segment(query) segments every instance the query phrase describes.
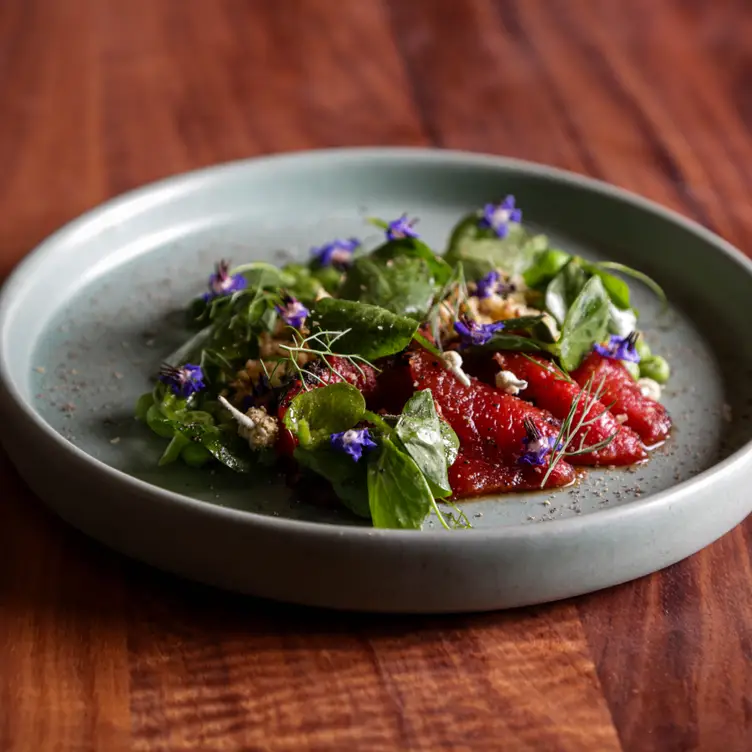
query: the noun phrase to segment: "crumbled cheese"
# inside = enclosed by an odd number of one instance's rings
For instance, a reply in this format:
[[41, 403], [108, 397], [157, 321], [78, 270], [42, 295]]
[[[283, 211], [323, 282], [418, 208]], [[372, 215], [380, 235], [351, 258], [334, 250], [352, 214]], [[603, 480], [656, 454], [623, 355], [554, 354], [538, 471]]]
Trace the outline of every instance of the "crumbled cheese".
[[276, 441], [279, 429], [277, 419], [269, 415], [264, 408], [250, 407], [246, 413], [242, 413], [229, 403], [226, 398], [220, 395], [219, 400], [223, 406], [227, 409], [238, 424], [238, 435], [247, 441], [252, 450], [272, 447]]
[[653, 379], [643, 377], [637, 380], [637, 384], [640, 388], [642, 395], [656, 401], [660, 400], [661, 394], [661, 386]]
[[520, 379], [512, 371], [502, 370], [495, 375], [495, 386], [499, 389], [510, 395], [516, 395], [521, 391], [527, 389], [528, 385], [527, 381]]
[[616, 415], [615, 418], [618, 422], [622, 424], [626, 423], [628, 416], [625, 414], [621, 413]]
[[469, 387], [471, 384], [469, 377], [461, 368], [463, 362], [462, 358], [458, 352], [450, 350], [443, 354], [443, 359], [445, 364], [450, 372], [464, 385]]

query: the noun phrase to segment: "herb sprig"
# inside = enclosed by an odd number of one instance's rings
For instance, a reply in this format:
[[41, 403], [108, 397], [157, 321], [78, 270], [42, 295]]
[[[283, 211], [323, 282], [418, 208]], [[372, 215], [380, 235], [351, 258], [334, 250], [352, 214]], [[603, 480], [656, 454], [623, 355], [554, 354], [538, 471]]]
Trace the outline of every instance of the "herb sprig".
[[[550, 459], [548, 468], [541, 482], [540, 488], [544, 488], [558, 462], [565, 458], [590, 453], [604, 448], [610, 444], [619, 433], [618, 428], [614, 433], [602, 440], [589, 445], [585, 444], [590, 427], [599, 420], [609, 411], [613, 404], [604, 406], [602, 410], [593, 416], [589, 415], [592, 409], [599, 403], [605, 389], [605, 379], [593, 390], [593, 377], [591, 376], [582, 389], [573, 400], [566, 418], [562, 422]], [[572, 448], [579, 431], [583, 431], [576, 448]], [[575, 418], [578, 408], [582, 404], [582, 411], [579, 418]]]

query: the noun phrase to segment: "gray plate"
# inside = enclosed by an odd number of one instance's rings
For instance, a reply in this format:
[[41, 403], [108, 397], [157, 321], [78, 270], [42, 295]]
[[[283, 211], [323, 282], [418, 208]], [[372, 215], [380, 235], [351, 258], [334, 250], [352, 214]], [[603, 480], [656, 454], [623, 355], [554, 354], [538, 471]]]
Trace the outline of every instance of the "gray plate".
[[[317, 152], [241, 162], [170, 179], [109, 202], [56, 233], [25, 260], [5, 286], [0, 301], [0, 429], [4, 446], [30, 486], [67, 521], [113, 548], [164, 569], [220, 586], [287, 601], [363, 610], [437, 612], [487, 610], [553, 600], [602, 588], [652, 572], [696, 552], [742, 520], [752, 507], [744, 485], [750, 478], [752, 348], [746, 330], [752, 290], [752, 263], [705, 229], [649, 202], [599, 182], [549, 168], [501, 158], [437, 151], [382, 149]], [[652, 274], [668, 291], [673, 307], [663, 315], [649, 293], [632, 284], [651, 346], [670, 360], [674, 373], [665, 401], [676, 423], [673, 436], [648, 465], [627, 470], [591, 472], [578, 487], [547, 494], [507, 495], [464, 504], [475, 529], [448, 533], [430, 525], [422, 532], [374, 531], [340, 510], [317, 508], [285, 487], [271, 471], [253, 478], [174, 465], [160, 470], [154, 465], [165, 443], [132, 419], [132, 406], [161, 361], [184, 337], [180, 307], [203, 288], [214, 261], [223, 256], [234, 260], [306, 258], [309, 247], [338, 235], [374, 236], [364, 216], [394, 217], [405, 211], [420, 217], [423, 237], [440, 249], [458, 216], [508, 192], [515, 194], [528, 222], [549, 234], [558, 246], [588, 257], [619, 260]]]

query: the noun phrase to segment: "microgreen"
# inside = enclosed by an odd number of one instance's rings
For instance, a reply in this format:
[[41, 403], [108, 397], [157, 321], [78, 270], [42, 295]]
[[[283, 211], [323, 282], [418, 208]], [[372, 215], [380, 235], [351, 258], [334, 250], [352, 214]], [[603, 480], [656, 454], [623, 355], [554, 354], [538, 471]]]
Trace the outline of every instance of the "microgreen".
[[[554, 448], [551, 453], [548, 468], [539, 487], [544, 488], [551, 474], [558, 463], [562, 458], [585, 454], [599, 450], [609, 445], [618, 435], [618, 428], [613, 434], [602, 440], [589, 445], [585, 444], [590, 427], [609, 411], [612, 405], [606, 406], [594, 415], [590, 416], [590, 413], [600, 401], [605, 389], [605, 379], [601, 380], [597, 388], [593, 389], [593, 377], [591, 376], [582, 389], [573, 400], [566, 418], [562, 422], [559, 432], [555, 440]], [[582, 431], [579, 441], [574, 447], [575, 437]], [[575, 418], [577, 411], [581, 405], [581, 413], [579, 418]]]

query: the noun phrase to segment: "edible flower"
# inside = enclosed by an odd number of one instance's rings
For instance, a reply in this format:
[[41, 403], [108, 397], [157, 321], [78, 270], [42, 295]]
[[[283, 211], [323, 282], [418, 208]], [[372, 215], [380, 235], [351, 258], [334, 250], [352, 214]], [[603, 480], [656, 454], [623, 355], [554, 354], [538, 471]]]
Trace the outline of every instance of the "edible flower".
[[597, 343], [593, 346], [593, 350], [603, 356], [608, 358], [636, 363], [640, 361], [640, 355], [636, 349], [636, 344], [638, 336], [637, 332], [632, 332], [627, 336], [622, 338], [617, 335], [611, 335], [608, 344], [604, 345]]
[[182, 366], [177, 367], [166, 364], [162, 365], [159, 372], [159, 380], [167, 385], [174, 394], [186, 398], [203, 389], [205, 386], [203, 374], [201, 366], [187, 363]]
[[465, 318], [454, 323], [454, 328], [461, 340], [461, 349], [471, 346], [478, 346], [486, 344], [492, 337], [494, 333], [504, 328], [505, 324], [502, 320], [488, 324], [480, 324], [475, 321]]
[[524, 451], [517, 461], [519, 465], [536, 466], [542, 466], [545, 464], [547, 455], [556, 447], [557, 451], [561, 449], [561, 444], [556, 446], [556, 437], [543, 437], [540, 433], [538, 429], [530, 418], [525, 418], [523, 422], [525, 429], [527, 435], [522, 440]]
[[385, 230], [388, 240], [395, 240], [407, 238], [419, 238], [418, 233], [413, 229], [418, 219], [408, 220], [407, 214], [404, 214], [396, 220], [389, 222]]
[[287, 325], [295, 329], [300, 329], [310, 312], [302, 303], [295, 298], [289, 295], [282, 296], [282, 305], [276, 305], [275, 308], [277, 312]]
[[495, 294], [502, 294], [514, 291], [514, 286], [505, 284], [502, 280], [499, 271], [492, 270], [482, 278], [476, 282], [476, 287], [475, 296], [481, 299], [485, 299], [490, 297]]
[[361, 459], [364, 449], [372, 449], [378, 445], [372, 440], [368, 428], [362, 429], [352, 429], [342, 432], [332, 434], [330, 438], [331, 445], [337, 450], [345, 453], [352, 457], [356, 463]]
[[522, 214], [521, 210], [515, 207], [515, 197], [509, 194], [500, 204], [486, 204], [483, 210], [483, 214], [479, 222], [480, 227], [486, 228], [494, 230], [500, 238], [504, 238], [508, 235], [510, 223], [520, 223], [522, 219]]
[[239, 274], [233, 275], [229, 275], [229, 263], [222, 259], [216, 266], [215, 273], [209, 277], [209, 292], [205, 293], [203, 297], [206, 302], [218, 297], [228, 295], [246, 288], [247, 282], [244, 276]]
[[312, 248], [311, 252], [316, 261], [322, 266], [346, 266], [351, 263], [353, 253], [360, 245], [360, 241], [356, 238], [348, 239], [335, 239], [321, 246]]

